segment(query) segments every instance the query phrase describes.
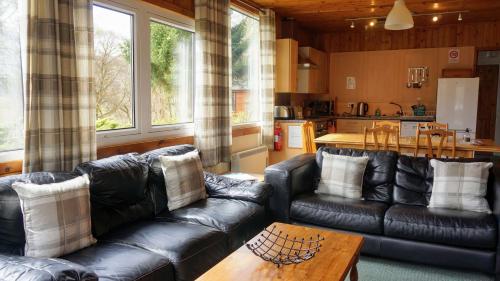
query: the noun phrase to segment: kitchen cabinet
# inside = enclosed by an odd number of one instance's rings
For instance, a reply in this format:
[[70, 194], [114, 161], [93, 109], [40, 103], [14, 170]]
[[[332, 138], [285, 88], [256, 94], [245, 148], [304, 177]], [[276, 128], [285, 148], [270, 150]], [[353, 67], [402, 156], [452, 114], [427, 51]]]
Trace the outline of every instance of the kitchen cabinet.
[[373, 120], [368, 120], [346, 119], [337, 119], [336, 124], [336, 129], [338, 133], [363, 133], [365, 127], [370, 128], [371, 128], [373, 124]]
[[276, 42], [276, 79], [275, 92], [280, 93], [297, 93], [297, 82], [298, 60], [298, 41], [291, 39], [278, 39]]
[[[310, 47], [299, 47], [299, 54], [298, 77], [297, 93], [302, 93], [323, 94], [328, 93], [328, 57], [325, 53]], [[308, 63], [310, 66], [306, 68], [304, 63]]]

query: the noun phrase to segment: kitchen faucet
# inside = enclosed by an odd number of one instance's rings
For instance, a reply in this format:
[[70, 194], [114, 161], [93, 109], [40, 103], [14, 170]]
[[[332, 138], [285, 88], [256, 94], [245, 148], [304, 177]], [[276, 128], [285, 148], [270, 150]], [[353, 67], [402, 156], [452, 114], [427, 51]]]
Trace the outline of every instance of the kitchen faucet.
[[399, 104], [392, 102], [390, 102], [390, 104], [398, 106], [400, 109], [400, 111], [396, 113], [399, 114], [401, 115], [399, 116], [404, 116], [404, 112], [402, 106]]

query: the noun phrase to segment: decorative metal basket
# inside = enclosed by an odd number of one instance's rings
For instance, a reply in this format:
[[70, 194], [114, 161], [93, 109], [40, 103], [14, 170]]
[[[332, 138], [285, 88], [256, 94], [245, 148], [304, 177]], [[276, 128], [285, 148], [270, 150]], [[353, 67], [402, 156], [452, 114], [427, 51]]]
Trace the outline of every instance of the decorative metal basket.
[[318, 234], [316, 238], [311, 237], [307, 240], [295, 237], [290, 240], [289, 235], [276, 230], [276, 226], [274, 226], [270, 229], [266, 228], [260, 234], [256, 242], [246, 244], [247, 248], [251, 250], [255, 255], [280, 267], [284, 265], [294, 264], [298, 264], [314, 257], [316, 253], [320, 251], [321, 246], [322, 246], [320, 242], [324, 240], [324, 237], [322, 237]]

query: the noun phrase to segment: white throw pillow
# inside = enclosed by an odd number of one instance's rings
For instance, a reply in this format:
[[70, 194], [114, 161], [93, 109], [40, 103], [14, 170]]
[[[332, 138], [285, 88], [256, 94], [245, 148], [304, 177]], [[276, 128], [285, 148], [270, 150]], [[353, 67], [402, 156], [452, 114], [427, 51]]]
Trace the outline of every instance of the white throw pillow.
[[491, 213], [488, 203], [485, 197], [487, 190], [487, 184], [489, 173], [489, 169], [493, 167], [493, 163], [479, 162], [470, 163], [448, 162], [437, 161], [433, 159], [429, 161], [434, 170], [434, 180], [432, 190], [432, 194], [430, 199], [429, 208], [442, 208]]
[[172, 156], [160, 156], [159, 158], [164, 176], [168, 201], [168, 209], [171, 211], [180, 208], [207, 197], [205, 187], [204, 177], [202, 164], [197, 150], [182, 155]]
[[323, 160], [322, 164], [321, 177], [318, 188], [315, 192], [318, 194], [326, 194], [355, 199], [362, 199], [362, 190], [364, 173], [369, 159], [367, 156], [361, 157], [355, 157], [340, 155], [334, 155], [326, 152], [322, 152]]
[[91, 245], [97, 242], [92, 235], [91, 228], [90, 198], [89, 191], [89, 179], [87, 174], [73, 179], [58, 183], [39, 185], [30, 183], [16, 182], [12, 186], [19, 196], [23, 216], [26, 239], [25, 250], [25, 256], [45, 258], [56, 257], [68, 254]]

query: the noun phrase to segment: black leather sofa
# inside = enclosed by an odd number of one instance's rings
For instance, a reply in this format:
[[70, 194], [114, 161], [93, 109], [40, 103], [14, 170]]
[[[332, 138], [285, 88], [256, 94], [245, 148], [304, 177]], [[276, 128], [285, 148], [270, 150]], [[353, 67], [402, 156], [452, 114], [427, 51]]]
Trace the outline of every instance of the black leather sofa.
[[[11, 176], [0, 178], [0, 280], [31, 280], [35, 281], [62, 280], [193, 280], [207, 270], [260, 231], [267, 225], [266, 204], [270, 189], [267, 184], [244, 181], [239, 181], [206, 173], [205, 178], [208, 198], [171, 212], [167, 208], [167, 200], [163, 176], [158, 155], [178, 155], [194, 150], [193, 146], [183, 145], [155, 150], [144, 154], [126, 154], [80, 164], [72, 173], [51, 173], [45, 172]], [[93, 234], [98, 240], [97, 244], [68, 255], [55, 259], [32, 258], [23, 256], [25, 242], [21, 211], [17, 195], [10, 185], [16, 181], [29, 181], [40, 184], [64, 181], [87, 172], [90, 177], [91, 209]]]
[[[476, 270], [499, 276], [500, 270], [499, 243], [500, 195], [500, 170], [494, 168], [490, 171], [487, 199], [494, 214], [489, 214], [465, 211], [427, 208], [431, 194], [433, 179], [433, 171], [428, 159], [405, 156], [399, 156], [395, 152], [369, 151], [323, 147], [315, 154], [305, 154], [268, 167], [265, 172], [265, 182], [272, 186], [273, 192], [270, 201], [270, 210], [276, 220], [320, 227], [361, 234], [365, 237], [365, 243], [362, 249], [362, 254], [445, 267]], [[363, 200], [355, 200], [327, 195], [318, 195], [313, 192], [320, 178], [323, 151], [334, 154], [357, 156], [367, 155], [370, 159], [365, 172], [363, 187]], [[478, 161], [469, 159], [460, 161]]]

